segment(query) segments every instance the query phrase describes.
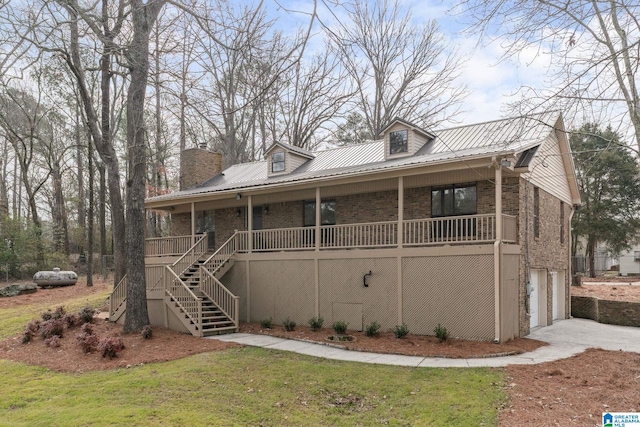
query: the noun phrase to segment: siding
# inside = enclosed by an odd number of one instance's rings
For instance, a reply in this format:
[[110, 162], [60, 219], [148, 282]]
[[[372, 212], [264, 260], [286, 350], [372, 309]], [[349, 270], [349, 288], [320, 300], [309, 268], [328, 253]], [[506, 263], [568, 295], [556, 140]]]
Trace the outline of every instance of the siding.
[[572, 206], [572, 199], [565, 168], [556, 134], [552, 131], [539, 149], [532, 163], [532, 172], [523, 175], [524, 178], [543, 190], [568, 204]]

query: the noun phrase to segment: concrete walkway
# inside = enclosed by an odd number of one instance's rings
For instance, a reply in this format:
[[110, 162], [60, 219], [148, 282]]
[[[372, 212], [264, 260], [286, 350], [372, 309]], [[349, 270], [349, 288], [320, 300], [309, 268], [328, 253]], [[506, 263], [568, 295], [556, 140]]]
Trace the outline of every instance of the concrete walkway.
[[571, 319], [557, 322], [551, 326], [534, 330], [528, 337], [546, 342], [550, 344], [534, 351], [518, 355], [490, 358], [456, 359], [394, 355], [346, 350], [325, 345], [273, 337], [265, 335], [258, 335], [239, 333], [209, 337], [217, 340], [302, 354], [329, 359], [367, 363], [416, 367], [499, 367], [518, 364], [535, 364], [567, 358], [592, 347], [615, 351], [620, 350], [640, 353], [640, 328], [607, 325], [584, 319]]

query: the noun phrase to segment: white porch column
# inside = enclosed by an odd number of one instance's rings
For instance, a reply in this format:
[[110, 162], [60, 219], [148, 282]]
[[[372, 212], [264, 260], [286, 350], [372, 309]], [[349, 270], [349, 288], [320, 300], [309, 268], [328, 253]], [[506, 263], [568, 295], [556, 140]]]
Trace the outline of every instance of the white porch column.
[[248, 251], [250, 254], [253, 250], [253, 211], [252, 196], [248, 194], [247, 220], [248, 238]]
[[191, 205], [191, 226], [192, 244], [196, 243], [195, 242], [195, 202], [192, 202]]
[[319, 252], [320, 246], [320, 236], [321, 214], [321, 205], [320, 188], [316, 186], [315, 196], [316, 200], [315, 205], [315, 250]]
[[499, 158], [495, 163], [495, 224], [494, 261], [494, 288], [495, 310], [495, 341], [500, 342], [501, 332], [500, 294], [501, 288], [501, 252], [502, 230], [502, 171]]

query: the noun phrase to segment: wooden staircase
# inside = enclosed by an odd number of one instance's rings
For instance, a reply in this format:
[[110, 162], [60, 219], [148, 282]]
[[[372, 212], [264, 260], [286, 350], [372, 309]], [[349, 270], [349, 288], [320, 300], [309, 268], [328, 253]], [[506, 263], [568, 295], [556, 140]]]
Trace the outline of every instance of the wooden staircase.
[[[169, 297], [167, 303], [172, 312], [181, 319], [193, 335], [206, 336], [217, 335], [223, 333], [235, 331], [237, 328], [232, 319], [226, 314], [206, 295], [200, 289], [200, 268], [206, 261], [209, 257], [210, 253], [205, 253], [179, 276], [185, 284], [202, 302], [202, 311], [201, 317], [202, 329], [200, 332], [197, 324], [195, 324], [178, 304]], [[233, 259], [229, 259], [226, 263], [215, 271], [214, 276], [218, 279], [222, 278], [227, 271], [233, 266]]]

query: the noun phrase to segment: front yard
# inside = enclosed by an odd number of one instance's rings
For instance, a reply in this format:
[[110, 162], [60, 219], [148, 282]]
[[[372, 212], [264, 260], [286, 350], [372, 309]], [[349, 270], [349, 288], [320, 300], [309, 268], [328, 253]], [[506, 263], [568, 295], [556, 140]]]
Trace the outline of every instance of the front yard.
[[[152, 340], [144, 340], [139, 336], [124, 336], [127, 348], [112, 362], [95, 353], [86, 355], [79, 352], [75, 341], [76, 331], [67, 330], [59, 348], [45, 347], [40, 338], [25, 346], [15, 341], [26, 323], [48, 309], [63, 304], [71, 311], [86, 305], [103, 306], [110, 285], [102, 283], [90, 290], [80, 284], [74, 287], [39, 291], [35, 294], [0, 299], [0, 349], [0, 375], [4, 379], [0, 394], [0, 424], [16, 426], [49, 425], [240, 425], [265, 426], [296, 425], [340, 426], [361, 425], [534, 426], [601, 425], [601, 411], [640, 411], [640, 354], [591, 350], [573, 358], [532, 366], [514, 366], [503, 369], [455, 369], [409, 368], [340, 362], [269, 350], [225, 345], [156, 328]], [[96, 323], [98, 334], [120, 334], [118, 326]]]

